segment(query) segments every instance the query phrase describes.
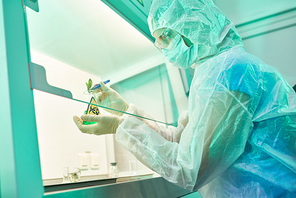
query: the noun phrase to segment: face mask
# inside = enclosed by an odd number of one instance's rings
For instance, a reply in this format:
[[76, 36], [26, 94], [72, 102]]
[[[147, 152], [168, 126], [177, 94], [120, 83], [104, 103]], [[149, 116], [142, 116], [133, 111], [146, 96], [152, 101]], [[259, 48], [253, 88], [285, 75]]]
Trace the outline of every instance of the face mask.
[[197, 53], [196, 45], [191, 45], [190, 47], [186, 46], [185, 42], [183, 40], [180, 35], [177, 35], [170, 43], [168, 47], [163, 49], [162, 50], [162, 51], [167, 59], [175, 66], [179, 68], [188, 68], [194, 64], [197, 59], [198, 58]]

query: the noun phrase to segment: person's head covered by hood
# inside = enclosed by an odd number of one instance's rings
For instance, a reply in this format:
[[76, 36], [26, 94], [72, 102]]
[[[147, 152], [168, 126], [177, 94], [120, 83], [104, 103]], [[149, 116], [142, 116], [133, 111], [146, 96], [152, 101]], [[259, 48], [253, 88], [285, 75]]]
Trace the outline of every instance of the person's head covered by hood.
[[155, 46], [162, 51], [168, 60], [175, 66], [182, 68], [187, 68], [194, 65], [194, 63], [199, 64], [220, 53], [237, 45], [243, 46], [242, 41], [234, 25], [212, 1], [213, 0], [153, 0], [148, 18], [148, 22], [151, 33], [156, 39]]

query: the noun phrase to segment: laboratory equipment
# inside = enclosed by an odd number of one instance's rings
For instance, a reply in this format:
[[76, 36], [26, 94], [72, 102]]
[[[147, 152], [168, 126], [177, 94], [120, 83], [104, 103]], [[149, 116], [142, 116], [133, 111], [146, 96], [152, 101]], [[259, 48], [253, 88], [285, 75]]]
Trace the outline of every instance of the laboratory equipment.
[[79, 182], [80, 180], [81, 172], [79, 168], [74, 167], [70, 167], [69, 170], [69, 182]]
[[130, 174], [132, 175], [136, 175], [138, 173], [138, 169], [137, 162], [136, 160], [130, 160], [129, 162], [129, 166]]
[[[26, 197], [48, 197], [43, 195], [44, 189], [42, 183], [36, 126], [34, 122], [35, 114], [33, 110], [34, 102], [32, 98], [32, 91], [28, 88], [31, 79], [28, 78], [28, 63], [31, 64], [29, 43], [27, 36], [28, 34], [26, 24], [27, 19], [32, 23], [31, 19], [26, 16], [30, 11], [28, 8], [24, 14], [24, 9], [23, 1], [19, 0], [2, 1], [0, 8], [2, 29], [0, 30], [3, 43], [1, 46], [1, 53], [4, 58], [1, 65], [2, 71], [6, 71], [1, 78], [1, 93], [3, 93], [1, 106], [2, 114], [6, 124], [2, 129], [7, 132], [3, 134], [1, 146], [3, 152], [3, 156], [7, 156], [6, 160], [1, 163], [1, 182], [1, 192], [2, 196], [13, 197], [21, 196]], [[140, 186], [146, 190], [152, 193], [156, 191], [155, 197], [162, 194], [165, 195], [169, 194], [170, 190], [162, 190], [169, 188], [183, 193], [178, 194], [180, 197], [188, 192], [171, 184], [160, 178], [159, 179], [135, 182], [130, 184], [136, 188]], [[84, 189], [79, 192], [73, 192], [69, 191], [61, 194], [60, 196], [78, 197], [78, 193], [84, 197], [93, 194], [105, 194], [112, 195], [113, 190], [120, 192], [129, 193], [125, 191], [126, 186], [113, 186], [112, 191], [107, 191], [98, 187], [86, 190]], [[18, 94], [21, 89], [23, 101], [26, 105], [14, 101]], [[140, 191], [129, 195], [131, 197], [141, 197]], [[38, 31], [42, 31], [43, 26], [48, 28], [48, 24], [42, 23], [44, 25], [37, 27]], [[57, 8], [64, 13], [64, 7], [55, 3]], [[130, 2], [137, 3], [137, 1], [126, 1], [116, 0], [112, 2]], [[20, 116], [17, 109], [22, 109], [22, 114], [27, 116]], [[46, 5], [40, 12], [40, 15], [45, 10], [49, 10]], [[48, 32], [45, 36], [47, 41], [49, 40], [48, 35], [55, 35]], [[121, 8], [119, 5], [113, 9], [120, 12]], [[28, 165], [26, 166], [17, 165], [18, 161]], [[264, 6], [264, 10], [271, 10], [270, 14], [274, 14], [274, 10], [268, 9]], [[249, 33], [249, 38], [254, 35], [254, 31], [246, 31], [253, 33]], [[287, 27], [292, 25], [285, 22], [288, 20], [282, 20]], [[133, 12], [130, 10], [126, 10], [127, 15]], [[28, 182], [22, 178], [30, 178], [30, 182]], [[266, 25], [261, 25], [267, 32]], [[35, 35], [30, 34], [30, 41]], [[142, 4], [147, 5], [146, 1], [144, 0]], [[61, 20], [63, 16], [57, 15]], [[274, 51], [280, 47], [275, 46]], [[19, 82], [16, 87], [14, 82]], [[19, 127], [21, 122], [24, 127]], [[39, 14], [34, 16], [41, 18]], [[67, 37], [63, 37], [63, 43]], [[26, 130], [26, 136], [22, 136]], [[154, 186], [152, 189], [146, 186]], [[170, 198], [177, 194], [171, 194]], [[79, 48], [80, 53], [84, 50]], [[131, 16], [130, 21], [134, 21]], [[270, 18], [273, 22], [275, 18]], [[49, 18], [51, 22], [53, 18]], [[69, 50], [73, 55], [73, 51]], [[84, 110], [84, 106], [80, 109]], [[59, 29], [57, 31], [63, 31]], [[58, 46], [64, 46], [59, 44]]]
[[119, 170], [117, 166], [117, 163], [115, 162], [110, 163], [111, 166], [110, 166], [108, 174], [109, 178], [117, 178], [119, 175]]
[[78, 182], [80, 181], [81, 172], [79, 168], [75, 167], [63, 167], [63, 182], [61, 183], [65, 183]]
[[[94, 98], [92, 96], [91, 99], [88, 105], [87, 110], [83, 113], [86, 114], [95, 115], [99, 115], [101, 114], [99, 109], [98, 106], [95, 106], [96, 102]], [[97, 122], [91, 122], [83, 121], [83, 124], [86, 125], [94, 124]]]
[[69, 183], [69, 167], [64, 167], [62, 168], [63, 174], [63, 182], [61, 183]]

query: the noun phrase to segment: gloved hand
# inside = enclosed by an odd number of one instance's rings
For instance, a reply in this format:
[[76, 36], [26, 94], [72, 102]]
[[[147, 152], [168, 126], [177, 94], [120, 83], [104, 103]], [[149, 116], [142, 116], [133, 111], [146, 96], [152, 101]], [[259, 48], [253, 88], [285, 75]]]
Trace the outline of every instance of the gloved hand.
[[[100, 82], [101, 87], [95, 90], [94, 97], [96, 101], [97, 104], [100, 105], [125, 112], [129, 107], [129, 104], [125, 102], [119, 94], [114, 90], [108, 87], [102, 82]], [[110, 113], [116, 115], [120, 116], [124, 113], [117, 112], [112, 110], [104, 109], [105, 110]]]
[[[80, 119], [78, 116], [73, 116], [73, 119], [75, 123], [81, 132], [84, 133], [98, 135], [111, 134], [115, 134], [118, 127], [124, 119], [120, 117], [115, 115], [93, 115], [85, 114], [87, 115], [82, 115]], [[87, 125], [83, 125], [83, 121], [94, 122], [98, 122], [95, 124]]]

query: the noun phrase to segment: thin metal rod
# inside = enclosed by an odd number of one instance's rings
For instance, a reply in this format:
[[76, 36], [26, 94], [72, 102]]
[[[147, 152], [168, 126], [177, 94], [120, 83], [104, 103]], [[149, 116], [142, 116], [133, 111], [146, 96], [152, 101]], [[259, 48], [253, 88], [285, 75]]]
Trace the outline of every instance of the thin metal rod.
[[167, 125], [174, 126], [173, 124], [170, 124], [156, 120], [148, 118], [133, 114], [122, 111], [107, 107], [96, 104], [95, 104], [88, 102], [76, 99], [73, 99], [73, 100], [84, 103], [89, 104], [100, 107], [104, 109], [112, 110], [118, 112], [129, 115], [144, 119], [160, 123]]

